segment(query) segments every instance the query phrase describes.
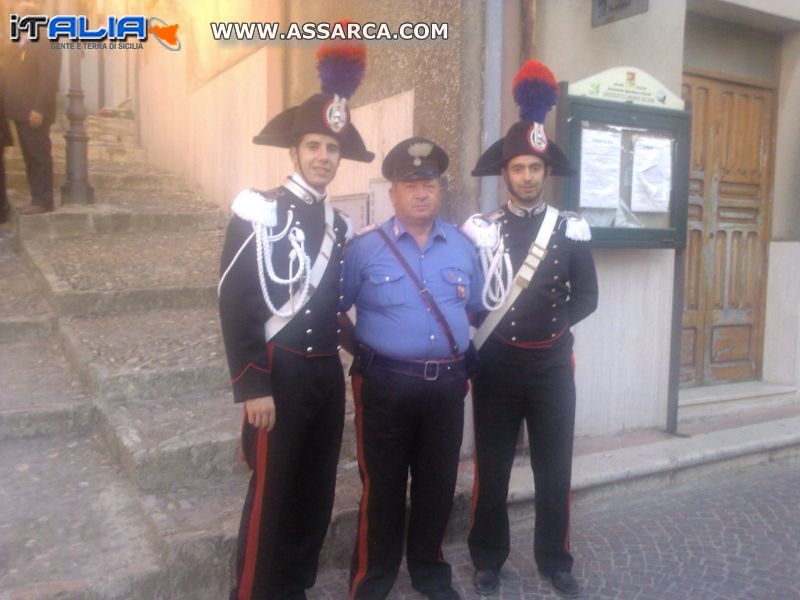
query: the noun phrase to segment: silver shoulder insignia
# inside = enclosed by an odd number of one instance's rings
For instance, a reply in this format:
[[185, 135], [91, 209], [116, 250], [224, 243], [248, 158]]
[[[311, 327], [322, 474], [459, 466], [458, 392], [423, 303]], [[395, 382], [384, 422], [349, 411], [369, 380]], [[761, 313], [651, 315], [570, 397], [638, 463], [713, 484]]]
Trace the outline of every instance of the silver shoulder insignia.
[[268, 227], [275, 227], [277, 224], [277, 206], [276, 197], [271, 197], [255, 191], [251, 189], [247, 189], [240, 192], [233, 201], [231, 208], [234, 214], [245, 220]]
[[562, 211], [559, 215], [566, 224], [565, 229], [565, 236], [570, 239], [577, 241], [591, 241], [591, 229], [587, 221], [578, 213], [570, 211]]
[[480, 216], [485, 220], [491, 222], [495, 222], [501, 219], [504, 215], [504, 209], [501, 207], [485, 214]]
[[352, 240], [354, 236], [354, 230], [352, 220], [347, 214], [340, 210], [336, 209], [337, 214], [342, 218], [346, 225], [345, 237], [345, 241], [348, 242]]

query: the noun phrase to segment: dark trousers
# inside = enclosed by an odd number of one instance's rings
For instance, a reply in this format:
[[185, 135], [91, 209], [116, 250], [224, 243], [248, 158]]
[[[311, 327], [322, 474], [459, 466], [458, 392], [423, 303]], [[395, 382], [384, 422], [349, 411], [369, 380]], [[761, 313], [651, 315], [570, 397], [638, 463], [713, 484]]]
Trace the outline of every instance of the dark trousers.
[[410, 501], [411, 506], [407, 535], [407, 562], [414, 589], [422, 592], [451, 584], [451, 570], [442, 553], [441, 547], [451, 509], [456, 482], [463, 427], [463, 404], [467, 382], [465, 373], [461, 372], [431, 381], [394, 373], [373, 365], [364, 376], [357, 373], [353, 376], [359, 466], [363, 489], [359, 512], [358, 533], [351, 564], [351, 599], [381, 599], [386, 597], [395, 581], [402, 558], [405, 521], [407, 480], [411, 473]]
[[32, 204], [43, 207], [49, 210], [53, 208], [53, 164], [50, 137], [49, 138], [50, 123], [45, 123], [36, 129], [23, 121], [14, 121], [25, 165], [26, 174], [32, 197]]
[[271, 346], [271, 372], [277, 423], [271, 432], [256, 429], [245, 422], [242, 433], [243, 452], [248, 463], [253, 470], [240, 523], [237, 562], [237, 586], [230, 598], [265, 599], [304, 598], [304, 590], [314, 585], [320, 552], [331, 516], [344, 417], [344, 379], [339, 356], [308, 358]]
[[476, 569], [500, 569], [510, 553], [510, 542], [507, 504], [508, 485], [520, 426], [524, 419], [527, 426], [535, 488], [535, 520], [534, 555], [538, 568], [546, 574], [559, 570], [571, 570], [573, 560], [569, 550], [569, 509], [575, 409], [575, 392], [571, 353], [571, 340], [557, 348], [532, 350], [513, 348], [491, 338], [480, 350], [480, 371], [474, 381], [473, 396], [477, 470], [473, 495], [473, 513], [468, 545]]

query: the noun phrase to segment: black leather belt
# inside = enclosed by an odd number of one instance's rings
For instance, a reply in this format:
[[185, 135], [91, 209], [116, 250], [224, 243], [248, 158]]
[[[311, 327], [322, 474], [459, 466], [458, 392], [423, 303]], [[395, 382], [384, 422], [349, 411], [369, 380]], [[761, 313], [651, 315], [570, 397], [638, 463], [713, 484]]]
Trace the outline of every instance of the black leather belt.
[[466, 360], [463, 354], [456, 357], [430, 360], [407, 360], [397, 359], [378, 354], [363, 345], [359, 345], [356, 354], [356, 359], [362, 372], [366, 372], [372, 366], [396, 373], [419, 378], [429, 381], [435, 381], [442, 377], [466, 374]]

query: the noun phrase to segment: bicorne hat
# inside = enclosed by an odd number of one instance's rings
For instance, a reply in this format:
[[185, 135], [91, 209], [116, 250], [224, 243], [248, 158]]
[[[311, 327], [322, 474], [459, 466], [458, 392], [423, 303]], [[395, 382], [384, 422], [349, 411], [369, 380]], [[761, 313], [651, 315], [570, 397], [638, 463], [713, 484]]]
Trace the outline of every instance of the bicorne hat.
[[573, 175], [574, 171], [562, 150], [546, 135], [543, 123], [548, 112], [555, 105], [558, 92], [558, 86], [552, 73], [546, 66], [536, 60], [529, 60], [522, 67], [513, 80], [512, 91], [515, 101], [520, 108], [520, 119], [509, 128], [505, 136], [494, 143], [482, 154], [472, 172], [473, 176], [500, 175], [502, 169], [512, 158], [522, 155], [533, 155], [541, 157], [554, 175]]
[[314, 94], [300, 105], [290, 107], [271, 119], [253, 140], [255, 144], [289, 148], [295, 145], [302, 135], [312, 133], [328, 135], [338, 140], [342, 158], [362, 162], [371, 162], [375, 155], [367, 150], [361, 136], [351, 122], [347, 101], [355, 91], [362, 80], [366, 64], [366, 47], [362, 44], [337, 42], [322, 45], [317, 52], [317, 67], [321, 83], [321, 93]]

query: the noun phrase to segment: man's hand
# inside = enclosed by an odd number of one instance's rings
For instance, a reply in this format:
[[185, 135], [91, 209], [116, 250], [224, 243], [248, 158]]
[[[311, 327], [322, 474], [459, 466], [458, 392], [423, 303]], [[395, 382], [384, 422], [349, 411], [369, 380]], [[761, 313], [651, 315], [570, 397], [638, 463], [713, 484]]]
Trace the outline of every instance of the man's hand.
[[266, 396], [245, 401], [245, 410], [248, 422], [254, 427], [270, 431], [274, 428], [276, 421], [276, 411], [274, 401], [272, 396]]
[[28, 119], [29, 124], [32, 128], [36, 128], [40, 127], [43, 123], [43, 115], [35, 110], [31, 110]]

